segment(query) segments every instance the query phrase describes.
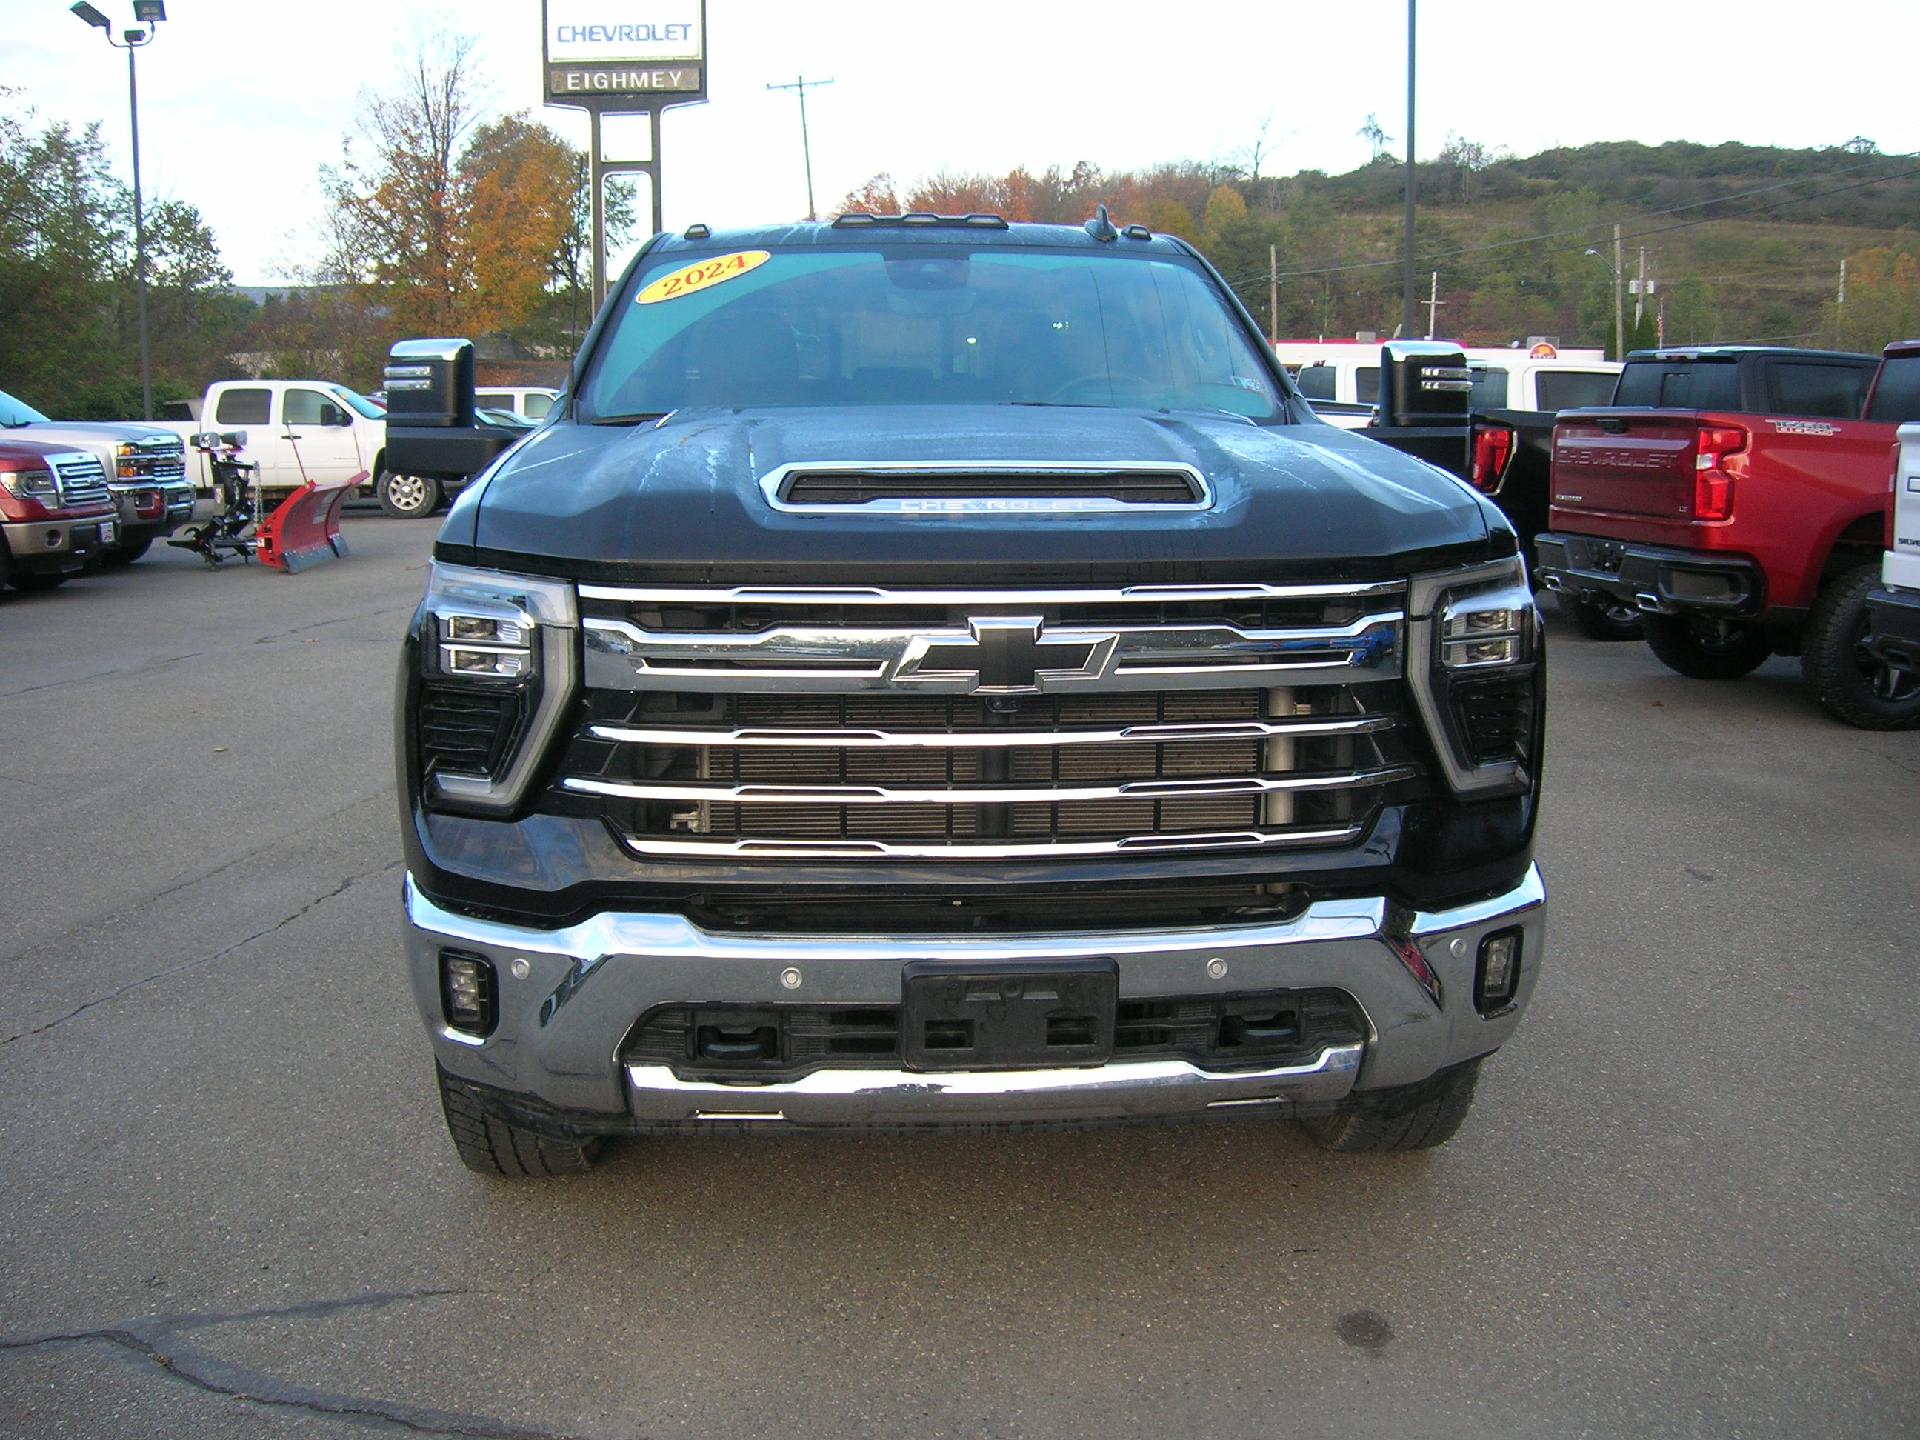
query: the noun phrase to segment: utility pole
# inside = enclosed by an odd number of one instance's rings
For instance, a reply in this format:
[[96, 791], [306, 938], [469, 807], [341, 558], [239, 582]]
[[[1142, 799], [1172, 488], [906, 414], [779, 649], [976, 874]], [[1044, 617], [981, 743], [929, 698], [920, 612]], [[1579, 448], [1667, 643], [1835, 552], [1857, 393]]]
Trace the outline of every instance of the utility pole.
[[767, 90], [793, 90], [798, 94], [803, 143], [803, 160], [805, 167], [808, 208], [806, 217], [810, 222], [817, 220], [810, 161], [810, 146], [806, 107], [806, 91], [810, 88], [816, 88], [834, 83], [832, 78], [810, 82], [798, 75], [796, 81], [790, 84], [767, 84]]
[[1277, 343], [1278, 338], [1277, 315], [1277, 244], [1270, 244], [1270, 302], [1269, 335], [1270, 341]]
[[1646, 251], [1645, 247], [1639, 247], [1638, 272], [1635, 289], [1636, 304], [1635, 309], [1636, 333], [1642, 322], [1647, 286]]
[[1617, 222], [1613, 225], [1613, 258], [1615, 301], [1616, 343], [1614, 360], [1619, 361], [1624, 359], [1624, 295], [1621, 225]]
[[1429, 299], [1426, 303], [1429, 311], [1426, 339], [1431, 340], [1435, 338], [1436, 324], [1436, 309], [1448, 302], [1439, 301], [1437, 297], [1437, 270], [1431, 272]]
[[1839, 285], [1836, 304], [1836, 317], [1835, 340], [1836, 349], [1841, 345], [1843, 334], [1843, 314], [1846, 297], [1847, 269], [1847, 260], [1844, 256], [1840, 263]]
[[1414, 328], [1415, 294], [1414, 262], [1416, 177], [1415, 172], [1415, 58], [1416, 0], [1407, 0], [1407, 155], [1405, 181], [1403, 260], [1403, 303], [1400, 334], [1410, 336]]

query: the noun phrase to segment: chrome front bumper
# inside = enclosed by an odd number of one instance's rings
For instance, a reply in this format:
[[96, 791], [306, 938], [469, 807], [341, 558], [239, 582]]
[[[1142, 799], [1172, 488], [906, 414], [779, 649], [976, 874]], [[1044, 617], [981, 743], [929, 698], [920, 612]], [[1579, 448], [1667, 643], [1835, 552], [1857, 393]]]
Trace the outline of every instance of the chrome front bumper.
[[[1545, 891], [1536, 867], [1510, 892], [1460, 909], [1408, 915], [1377, 899], [1321, 901], [1290, 922], [1194, 931], [1073, 932], [1012, 936], [759, 935], [709, 932], [673, 914], [605, 913], [568, 928], [539, 930], [474, 919], [441, 908], [405, 881], [406, 938], [415, 996], [445, 1070], [523, 1108], [520, 1117], [537, 1126], [542, 1115], [612, 1131], [747, 1121], [804, 1126], [1062, 1122], [1192, 1114], [1244, 1107], [1334, 1106], [1364, 1092], [1411, 1085], [1498, 1047], [1512, 1032], [1532, 993], [1544, 940]], [[1182, 1060], [1117, 1062], [1083, 1068], [932, 1073], [904, 1070], [822, 1069], [792, 1081], [736, 1084], [681, 1079], [667, 1066], [622, 1064], [620, 1049], [639, 1015], [664, 1004], [898, 1004], [905, 964], [930, 958], [972, 962], [1109, 957], [1118, 963], [1120, 998], [1325, 988], [1351, 993], [1367, 1017], [1367, 1043], [1328, 1047], [1306, 1064], [1212, 1072]], [[439, 951], [444, 947], [484, 956], [498, 975], [498, 1025], [484, 1040], [448, 1027], [439, 995]], [[1521, 978], [1513, 1004], [1484, 1017], [1473, 1006], [1474, 973], [1480, 936], [1514, 926], [1523, 930]], [[1424, 979], [1394, 946], [1424, 962]]]

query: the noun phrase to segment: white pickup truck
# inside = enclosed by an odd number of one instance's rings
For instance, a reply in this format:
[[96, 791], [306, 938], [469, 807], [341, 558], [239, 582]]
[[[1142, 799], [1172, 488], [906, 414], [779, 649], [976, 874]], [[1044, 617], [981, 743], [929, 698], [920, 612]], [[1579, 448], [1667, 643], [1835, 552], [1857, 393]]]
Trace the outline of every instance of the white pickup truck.
[[[1899, 699], [1920, 693], [1920, 423], [1900, 426], [1892, 481], [1893, 493], [1889, 530], [1878, 584], [1868, 592], [1864, 647], [1869, 657], [1880, 665], [1875, 682], [1886, 699]], [[1884, 389], [1889, 373], [1884, 369], [1875, 389]]]
[[[341, 383], [315, 380], [245, 380], [213, 383], [202, 399], [162, 407], [163, 418], [153, 423], [178, 432], [185, 441], [201, 430], [245, 431], [244, 459], [259, 464], [263, 501], [274, 503], [310, 479], [321, 484], [338, 483], [364, 472], [371, 492], [389, 515], [410, 518], [431, 514], [443, 498], [438, 482], [391, 474], [385, 467], [386, 412], [379, 406]], [[202, 456], [198, 487], [210, 493], [211, 481]]]
[[[1550, 412], [1609, 403], [1622, 364], [1602, 359], [1598, 351], [1554, 351], [1470, 346], [1463, 350], [1471, 376], [1470, 409], [1511, 409]], [[1378, 398], [1381, 364], [1379, 344], [1283, 341], [1274, 347], [1277, 358], [1288, 368], [1302, 394], [1323, 418], [1342, 428], [1365, 428]]]

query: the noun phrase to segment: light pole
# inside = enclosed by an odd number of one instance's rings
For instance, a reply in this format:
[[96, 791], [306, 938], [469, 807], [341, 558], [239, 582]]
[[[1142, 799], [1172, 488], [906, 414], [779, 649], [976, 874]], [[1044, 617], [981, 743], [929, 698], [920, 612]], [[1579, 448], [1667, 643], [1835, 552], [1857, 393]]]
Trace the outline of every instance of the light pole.
[[137, 27], [123, 30], [121, 40], [114, 39], [109, 19], [86, 0], [78, 0], [70, 10], [87, 25], [100, 29], [112, 47], [125, 49], [128, 54], [134, 212], [136, 249], [135, 264], [140, 361], [144, 419], [152, 420], [152, 393], [147, 313], [147, 290], [137, 102], [136, 50], [152, 41], [158, 24], [166, 19], [164, 0], [133, 0]]
[[1415, 290], [1414, 267], [1416, 188], [1415, 133], [1415, 58], [1416, 0], [1407, 0], [1407, 157], [1405, 177], [1403, 255], [1403, 303], [1400, 335], [1410, 338], [1414, 332]]
[[1611, 261], [1599, 248], [1587, 247], [1584, 252], [1586, 256], [1600, 258], [1611, 266], [1613, 278], [1613, 292], [1615, 319], [1615, 339], [1613, 360], [1620, 361], [1624, 359], [1624, 329], [1623, 270], [1620, 253], [1621, 239], [1621, 228], [1617, 223], [1614, 227], [1614, 249]]

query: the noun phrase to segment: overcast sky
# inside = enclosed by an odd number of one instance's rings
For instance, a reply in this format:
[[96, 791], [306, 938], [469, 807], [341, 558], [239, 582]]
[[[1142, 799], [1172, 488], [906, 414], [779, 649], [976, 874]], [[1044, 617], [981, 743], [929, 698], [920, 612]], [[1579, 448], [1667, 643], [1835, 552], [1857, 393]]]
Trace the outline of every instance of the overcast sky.
[[[1172, 160], [1241, 157], [1266, 126], [1264, 173], [1352, 169], [1370, 153], [1356, 133], [1372, 112], [1397, 143], [1405, 137], [1405, 1], [1184, 0], [1184, 4], [1023, 0], [934, 5], [898, 0], [709, 0], [710, 103], [666, 115], [664, 220], [671, 229], [799, 218], [807, 207], [795, 97], [764, 88], [803, 75], [836, 83], [808, 93], [817, 202], [824, 213], [876, 171], [905, 182], [937, 172], [1092, 163], [1110, 171]], [[1858, 0], [1824, 15], [1774, 0], [1608, 0], [1608, 4], [1420, 0], [1418, 150], [1431, 156], [1450, 131], [1517, 154], [1611, 138], [1822, 146], [1865, 134], [1890, 153], [1920, 150], [1910, 57], [1920, 33], [1916, 0]], [[447, 27], [476, 36], [489, 114], [528, 108], [584, 147], [587, 121], [578, 111], [539, 108], [540, 0], [327, 0], [166, 0], [170, 18], [138, 58], [144, 191], [192, 202], [211, 225], [239, 284], [275, 283], [313, 260], [320, 202], [316, 176], [354, 125], [358, 93], [388, 88], [416, 37]], [[126, 60], [57, 0], [0, 0], [0, 80], [11, 108], [78, 123], [101, 120], [119, 173], [127, 175]], [[611, 19], [646, 18], [648, 0], [605, 0]], [[119, 27], [131, 22], [131, 0], [95, 0]]]

